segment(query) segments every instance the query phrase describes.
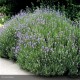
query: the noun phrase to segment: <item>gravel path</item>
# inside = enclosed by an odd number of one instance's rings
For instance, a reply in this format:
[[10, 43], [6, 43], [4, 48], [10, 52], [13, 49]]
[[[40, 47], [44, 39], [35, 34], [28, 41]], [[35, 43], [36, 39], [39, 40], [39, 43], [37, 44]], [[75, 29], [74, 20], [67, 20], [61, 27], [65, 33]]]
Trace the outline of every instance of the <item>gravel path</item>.
[[32, 75], [30, 73], [26, 72], [25, 71], [21, 69], [19, 65], [9, 60], [0, 58], [0, 75]]

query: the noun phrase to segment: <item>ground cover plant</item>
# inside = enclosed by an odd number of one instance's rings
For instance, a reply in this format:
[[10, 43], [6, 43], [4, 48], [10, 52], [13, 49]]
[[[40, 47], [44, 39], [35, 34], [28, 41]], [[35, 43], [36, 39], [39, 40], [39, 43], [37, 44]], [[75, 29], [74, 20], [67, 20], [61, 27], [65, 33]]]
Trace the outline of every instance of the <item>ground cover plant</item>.
[[66, 15], [62, 15], [59, 11], [51, 10], [47, 8], [45, 9], [38, 9], [36, 10], [32, 13], [28, 13], [22, 12], [17, 15], [7, 22], [6, 22], [4, 26], [4, 30], [0, 33], [0, 56], [3, 57], [9, 58], [13, 60], [16, 60], [21, 67], [22, 68], [31, 72], [38, 75], [50, 76], [59, 75], [80, 75], [80, 28], [75, 25], [72, 26], [71, 21], [64, 16]]

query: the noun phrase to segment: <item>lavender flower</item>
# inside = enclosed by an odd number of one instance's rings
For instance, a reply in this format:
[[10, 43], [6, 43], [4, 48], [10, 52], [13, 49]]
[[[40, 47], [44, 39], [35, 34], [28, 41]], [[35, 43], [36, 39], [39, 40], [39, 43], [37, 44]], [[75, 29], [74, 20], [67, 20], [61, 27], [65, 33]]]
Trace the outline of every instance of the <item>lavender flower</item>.
[[53, 50], [53, 49], [48, 47], [42, 46], [41, 49], [42, 47], [42, 51], [46, 53], [54, 51]]
[[17, 33], [17, 37], [20, 38], [22, 37], [22, 33], [18, 31]]
[[18, 53], [19, 49], [20, 51], [20, 46], [16, 46], [15, 49], [15, 53]]

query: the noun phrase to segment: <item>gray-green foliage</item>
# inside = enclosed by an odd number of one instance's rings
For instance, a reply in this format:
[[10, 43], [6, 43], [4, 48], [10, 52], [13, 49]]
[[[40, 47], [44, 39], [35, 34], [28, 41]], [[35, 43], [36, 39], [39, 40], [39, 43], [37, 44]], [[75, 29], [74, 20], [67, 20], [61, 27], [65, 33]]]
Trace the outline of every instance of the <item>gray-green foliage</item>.
[[6, 58], [13, 59], [14, 61], [15, 57], [13, 52], [14, 52], [13, 46], [14, 48], [16, 46], [17, 38], [16, 40], [15, 30], [12, 28], [8, 28], [10, 27], [6, 28], [5, 31], [4, 29], [2, 33], [0, 33], [0, 56]]
[[[18, 62], [21, 66], [22, 68], [30, 71], [35, 73], [36, 74], [48, 76], [51, 75], [62, 75], [66, 73], [66, 75], [78, 75], [79, 72], [78, 67], [80, 63], [80, 57], [79, 53], [80, 53], [78, 49], [79, 49], [80, 45], [79, 37], [80, 35], [79, 31], [80, 31], [77, 27], [71, 26], [69, 22], [64, 18], [57, 13], [45, 11], [40, 13], [35, 13], [29, 16], [30, 20], [28, 23], [26, 29], [28, 30], [24, 33], [21, 33], [22, 37], [22, 44], [19, 46], [21, 47], [18, 58]], [[65, 72], [69, 71], [68, 72], [68, 73]]]
[[3, 57], [5, 56], [12, 57], [12, 55], [16, 57], [14, 58], [17, 58], [17, 61], [22, 68], [29, 71], [39, 75], [43, 75], [47, 76], [54, 75], [79, 75], [80, 71], [79, 69], [80, 61], [80, 28], [76, 27], [78, 26], [73, 26], [70, 24], [70, 20], [66, 19], [64, 15], [60, 15], [61, 13], [54, 11], [56, 10], [42, 9], [38, 9], [33, 13], [24, 13], [24, 12], [17, 15], [13, 18], [11, 19], [13, 20], [8, 21], [9, 23], [5, 25], [8, 26], [4, 31], [2, 35], [0, 35], [0, 52]]

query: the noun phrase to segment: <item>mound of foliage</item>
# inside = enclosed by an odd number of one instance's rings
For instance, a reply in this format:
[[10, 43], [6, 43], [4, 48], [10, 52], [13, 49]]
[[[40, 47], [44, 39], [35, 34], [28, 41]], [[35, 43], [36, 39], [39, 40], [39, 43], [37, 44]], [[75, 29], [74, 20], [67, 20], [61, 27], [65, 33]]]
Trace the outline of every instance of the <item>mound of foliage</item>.
[[59, 75], [80, 75], [80, 38], [80, 30], [77, 26], [73, 26], [70, 24], [70, 20], [66, 19], [65, 16], [61, 15], [62, 14], [53, 10], [45, 9], [38, 9], [33, 13], [25, 13], [23, 12], [19, 14], [14, 17], [9, 21], [6, 23], [4, 27], [5, 27], [3, 32], [1, 33], [0, 38], [0, 56], [2, 57], [6, 57], [14, 60], [16, 59], [20, 66], [24, 69], [34, 73], [38, 75], [50, 76]]

